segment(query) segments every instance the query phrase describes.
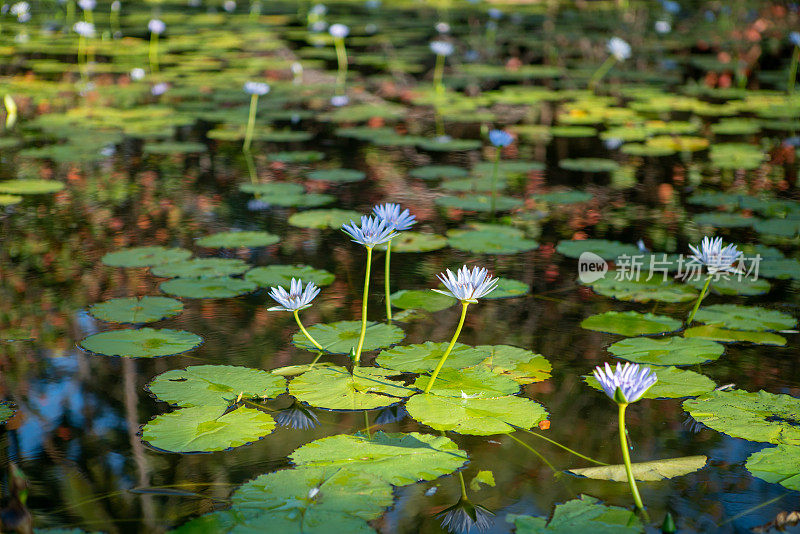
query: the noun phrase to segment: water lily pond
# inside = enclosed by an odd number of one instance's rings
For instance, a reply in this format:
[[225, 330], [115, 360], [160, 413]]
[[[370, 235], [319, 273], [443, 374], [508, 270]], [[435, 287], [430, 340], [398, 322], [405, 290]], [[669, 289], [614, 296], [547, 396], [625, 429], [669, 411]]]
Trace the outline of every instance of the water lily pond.
[[11, 532], [341, 533], [766, 532], [798, 528], [800, 509], [800, 379], [797, 318], [800, 301], [800, 91], [795, 91], [800, 44], [798, 6], [766, 1], [716, 2], [633, 1], [489, 3], [483, 0], [290, 2], [193, 0], [179, 3], [67, 0], [0, 3], [0, 433], [0, 530]]

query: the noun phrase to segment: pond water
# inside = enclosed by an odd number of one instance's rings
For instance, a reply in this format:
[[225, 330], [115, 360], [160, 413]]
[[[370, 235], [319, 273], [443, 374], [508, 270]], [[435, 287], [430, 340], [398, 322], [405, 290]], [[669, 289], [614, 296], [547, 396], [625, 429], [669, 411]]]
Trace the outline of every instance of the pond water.
[[[37, 531], [168, 532], [441, 532], [441, 514], [458, 501], [463, 483], [471, 502], [493, 512], [488, 532], [657, 531], [669, 513], [681, 532], [768, 532], [779, 513], [797, 510], [800, 468], [800, 376], [795, 326], [798, 306], [800, 201], [797, 195], [800, 98], [787, 81], [799, 47], [789, 39], [799, 14], [775, 3], [672, 5], [668, 2], [517, 5], [470, 3], [340, 2], [323, 9], [303, 2], [221, 3], [78, 6], [69, 0], [4, 9], [0, 29], [5, 126], [0, 137], [0, 350], [4, 528], [31, 520]], [[636, 517], [625, 472], [580, 476], [567, 470], [621, 462], [616, 403], [584, 381], [596, 365], [626, 360], [647, 364], [660, 378], [648, 395], [627, 408], [627, 431], [633, 463], [667, 460], [660, 480], [637, 483], [648, 514]], [[373, 251], [366, 346], [353, 381], [348, 353], [359, 341], [366, 254], [339, 226], [386, 202], [398, 203], [417, 217], [415, 227], [393, 240], [390, 281], [395, 319], [387, 328], [383, 249]], [[706, 280], [678, 279], [676, 257], [706, 237], [718, 236], [761, 262], [758, 276], [712, 282], [694, 322], [685, 324]], [[449, 342], [460, 320], [460, 305], [435, 293], [438, 273], [463, 266], [482, 266], [501, 279], [500, 288], [470, 305], [458, 341], [455, 349], [432, 394], [420, 392], [444, 348], [403, 346]], [[292, 313], [273, 311], [268, 288], [296, 274], [321, 285], [320, 295], [298, 317], [332, 354], [317, 355], [299, 330]], [[579, 277], [579, 256], [587, 252], [612, 269], [599, 281]], [[669, 253], [668, 280], [645, 283], [651, 253]], [[89, 308], [113, 298], [171, 296], [167, 301]], [[616, 59], [606, 42], [615, 35], [629, 40], [632, 50]], [[124, 329], [133, 344], [90, 337]], [[641, 282], [631, 281], [630, 256], [643, 261]], [[153, 311], [154, 319], [100, 320]], [[376, 403], [371, 410], [342, 410], [350, 402]], [[347, 37], [331, 37], [333, 23], [348, 25]], [[333, 338], [324, 325], [350, 320]], [[558, 505], [577, 506], [559, 525]], [[511, 133], [510, 144], [499, 143], [492, 129]], [[189, 257], [223, 259], [216, 263], [184, 263]], [[446, 45], [437, 61], [429, 42]]]

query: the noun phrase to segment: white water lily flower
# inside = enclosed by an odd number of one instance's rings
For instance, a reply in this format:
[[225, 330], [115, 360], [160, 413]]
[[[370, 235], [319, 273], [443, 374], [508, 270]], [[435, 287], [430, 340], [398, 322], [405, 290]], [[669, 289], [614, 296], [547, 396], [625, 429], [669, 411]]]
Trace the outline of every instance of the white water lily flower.
[[433, 289], [433, 291], [446, 295], [451, 296], [463, 302], [476, 303], [478, 299], [490, 293], [497, 287], [498, 279], [491, 276], [485, 268], [475, 266], [471, 271], [465, 265], [454, 275], [448, 268], [445, 273], [439, 273], [438, 278], [448, 290], [443, 290]]
[[268, 295], [281, 305], [267, 309], [270, 311], [288, 311], [293, 312], [302, 310], [311, 306], [311, 301], [319, 294], [320, 290], [313, 282], [309, 282], [304, 290], [302, 280], [298, 279], [292, 278], [288, 292], [282, 287], [272, 287]]
[[697, 247], [690, 245], [689, 246], [693, 254], [691, 259], [705, 266], [709, 274], [714, 274], [718, 272], [738, 272], [739, 268], [735, 264], [742, 254], [733, 243], [723, 247], [723, 241], [721, 237], [714, 238], [704, 237], [701, 243]]
[[433, 53], [440, 56], [448, 56], [452, 54], [454, 50], [454, 46], [450, 43], [445, 41], [441, 41], [437, 40], [430, 43], [430, 48]]
[[336, 38], [343, 38], [347, 36], [350, 31], [349, 27], [343, 24], [337, 23], [330, 26], [329, 31], [330, 35]]
[[607, 44], [607, 50], [619, 61], [623, 61], [631, 57], [631, 47], [627, 42], [620, 38], [616, 37], [612, 37]]

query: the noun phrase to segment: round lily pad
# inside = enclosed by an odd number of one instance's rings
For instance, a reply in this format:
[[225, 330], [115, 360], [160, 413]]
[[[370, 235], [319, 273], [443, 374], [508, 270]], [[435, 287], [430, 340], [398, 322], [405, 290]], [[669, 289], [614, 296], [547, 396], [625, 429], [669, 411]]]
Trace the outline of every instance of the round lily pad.
[[724, 343], [745, 342], [759, 344], [783, 346], [787, 343], [786, 338], [772, 332], [756, 331], [733, 330], [714, 325], [704, 325], [686, 329], [683, 334], [685, 338], [698, 338], [716, 341]]
[[596, 173], [603, 172], [611, 172], [617, 169], [619, 165], [616, 161], [608, 159], [598, 158], [576, 158], [574, 159], [563, 159], [559, 161], [559, 167], [565, 170]]
[[591, 252], [606, 260], [612, 261], [623, 256], [641, 256], [642, 254], [636, 246], [615, 241], [611, 241], [602, 239], [588, 239], [584, 240], [562, 240], [557, 244], [556, 251], [570, 258], [579, 258], [582, 253], [587, 252]]
[[426, 180], [445, 179], [453, 179], [466, 177], [468, 174], [468, 170], [458, 167], [446, 165], [429, 165], [412, 169], [409, 173], [412, 177]]
[[[771, 284], [766, 280], [762, 278], [753, 280], [752, 278], [743, 278], [740, 280], [735, 276], [731, 276], [726, 279], [721, 277], [718, 280], [714, 280], [709, 287], [709, 291], [716, 294], [725, 295], [737, 295], [750, 296], [761, 295], [769, 292], [771, 288]], [[701, 291], [705, 283], [703, 277], [696, 280], [687, 280], [686, 283]]]
[[556, 506], [551, 519], [526, 515], [508, 515], [508, 521], [513, 522], [518, 533], [543, 533], [590, 532], [594, 534], [639, 534], [644, 531], [644, 526], [636, 514], [625, 508], [614, 506], [604, 505], [596, 498], [582, 494], [580, 497]]
[[[336, 354], [349, 354], [351, 350], [357, 346], [361, 328], [361, 321], [340, 321], [327, 324], [316, 324], [307, 328], [310, 335], [328, 352]], [[402, 329], [395, 325], [390, 325], [383, 323], [368, 322], [366, 332], [363, 350], [368, 351], [388, 347], [401, 341], [405, 335]], [[298, 332], [293, 337], [293, 343], [300, 348], [313, 351], [318, 350], [308, 340], [302, 332]]]
[[[458, 209], [467, 211], [486, 212], [491, 211], [491, 195], [478, 195], [450, 196], [442, 196], [435, 199], [435, 203], [441, 207]], [[498, 212], [508, 211], [519, 208], [523, 205], [523, 201], [513, 197], [496, 195], [495, 208]]]
[[193, 279], [204, 278], [202, 279], [222, 277], [241, 274], [247, 271], [250, 267], [247, 263], [240, 259], [228, 258], [196, 258], [196, 259], [156, 266], [150, 269], [152, 274], [159, 277]]
[[301, 195], [305, 192], [305, 188], [301, 184], [289, 182], [269, 182], [256, 184], [250, 183], [246, 183], [239, 186], [241, 192], [272, 197], [285, 196], [294, 196]]
[[[398, 346], [388, 350], [381, 351], [376, 360], [377, 364], [383, 367], [403, 372], [419, 373], [433, 371], [440, 360], [449, 343], [442, 343], [426, 342], [421, 344]], [[460, 369], [477, 365], [486, 359], [490, 354], [486, 351], [462, 344], [456, 343], [444, 365], [443, 369]]]
[[250, 281], [227, 277], [195, 279], [178, 278], [166, 281], [158, 285], [161, 291], [167, 294], [183, 298], [232, 298], [250, 293], [258, 289], [257, 285]]
[[782, 444], [777, 446], [763, 449], [749, 456], [745, 465], [752, 475], [771, 483], [777, 483], [791, 490], [800, 491], [800, 446]]
[[696, 299], [699, 292], [691, 286], [674, 282], [670, 280], [663, 281], [661, 276], [657, 275], [647, 282], [643, 272], [639, 279], [628, 279], [624, 277], [619, 280], [612, 270], [604, 277], [590, 284], [592, 290], [601, 295], [611, 297], [624, 301], [647, 302], [653, 301], [666, 302], [686, 302]]
[[23, 201], [23, 196], [3, 194], [0, 194], [0, 206], [9, 206], [17, 204]]
[[393, 306], [402, 309], [417, 309], [432, 312], [440, 311], [454, 305], [458, 302], [455, 298], [429, 290], [401, 290], [391, 294], [391, 302]]
[[101, 260], [103, 264], [114, 267], [125, 267], [129, 268], [148, 267], [164, 264], [184, 261], [191, 257], [192, 253], [188, 250], [179, 248], [170, 248], [155, 246], [153, 247], [136, 247], [113, 252], [105, 254]]
[[398, 402], [414, 393], [413, 389], [405, 387], [404, 382], [390, 379], [396, 372], [370, 367], [355, 367], [352, 374], [344, 367], [330, 366], [313, 369], [293, 379], [289, 386], [289, 393], [300, 401], [315, 407], [332, 410], [366, 410], [389, 406]]
[[494, 299], [511, 298], [525, 296], [530, 290], [530, 286], [521, 281], [500, 277], [499, 276], [496, 288], [490, 293], [482, 298], [487, 299]]
[[718, 304], [714, 305], [701, 307], [697, 312], [694, 319], [699, 322], [728, 329], [755, 331], [783, 330], [792, 328], [797, 325], [797, 320], [789, 314], [775, 310], [759, 307], [728, 304]]
[[564, 205], [588, 202], [593, 198], [592, 194], [587, 192], [574, 190], [567, 191], [554, 191], [547, 193], [534, 195], [535, 201], [540, 202]]
[[251, 248], [268, 246], [279, 242], [280, 238], [273, 234], [267, 232], [253, 231], [237, 231], [233, 232], [222, 232], [204, 237], [197, 240], [197, 245], [212, 248]]
[[[466, 369], [456, 369], [450, 368], [441, 370], [430, 391], [433, 395], [456, 397], [493, 398], [504, 397], [516, 394], [519, 390], [520, 384], [512, 379], [499, 373], [494, 373], [485, 367], [479, 366]], [[413, 386], [423, 391], [430, 381], [430, 376], [424, 375], [417, 378]]]
[[94, 317], [103, 321], [132, 324], [141, 324], [153, 322], [179, 315], [183, 310], [183, 304], [179, 301], [168, 297], [146, 296], [140, 297], [118, 298], [92, 305], [89, 309], [89, 313]]
[[508, 377], [520, 384], [528, 384], [545, 380], [551, 376], [552, 366], [544, 356], [522, 348], [506, 345], [497, 345], [491, 346], [484, 345], [475, 347], [489, 355], [478, 367], [484, 367], [495, 373]]
[[669, 365], [675, 366], [684, 365], [694, 365], [717, 359], [724, 353], [724, 346], [714, 341], [698, 338], [675, 337], [655, 338], [640, 337], [621, 340], [609, 346], [607, 350], [619, 358], [640, 364]]
[[50, 180], [26, 179], [12, 180], [0, 181], [0, 193], [15, 195], [51, 194], [62, 190], [66, 186], [61, 182]]
[[324, 228], [340, 229], [342, 225], [350, 222], [359, 220], [361, 213], [349, 210], [331, 209], [322, 209], [318, 210], [309, 210], [291, 215], [288, 220], [289, 224], [299, 227], [305, 228], [326, 229]]
[[88, 352], [108, 356], [134, 357], [149, 358], [180, 354], [196, 348], [203, 342], [203, 338], [193, 333], [181, 330], [143, 328], [139, 329], [125, 329], [102, 332], [86, 337], [79, 343], [79, 347]]
[[321, 161], [325, 156], [324, 152], [314, 151], [292, 151], [288, 152], [274, 152], [267, 155], [269, 161], [285, 163], [311, 163]]
[[[712, 380], [704, 375], [691, 371], [680, 369], [676, 367], [660, 367], [650, 366], [651, 369], [659, 379], [642, 397], [651, 399], [664, 398], [679, 398], [691, 396], [697, 396], [713, 390], [716, 386]], [[602, 391], [602, 387], [593, 375], [584, 377], [585, 382], [595, 389]]]
[[[428, 252], [441, 249], [447, 246], [448, 242], [446, 238], [440, 235], [409, 231], [404, 231], [391, 240], [392, 252], [404, 253], [419, 252]], [[380, 245], [375, 248], [381, 250], [385, 250], [385, 245]]]
[[252, 269], [245, 274], [245, 279], [256, 284], [261, 287], [267, 288], [280, 286], [288, 288], [293, 278], [301, 279], [305, 284], [312, 282], [318, 286], [323, 286], [330, 285], [335, 279], [334, 275], [326, 270], [316, 269], [306, 265], [269, 265], [271, 266], [257, 267]]
[[583, 320], [579, 326], [591, 330], [629, 336], [648, 335], [672, 332], [681, 328], [682, 322], [669, 317], [650, 313], [643, 314], [632, 311], [622, 312], [611, 311], [591, 316]]
[[357, 182], [365, 179], [366, 175], [364, 172], [352, 169], [322, 169], [307, 173], [308, 179], [335, 182]]
[[535, 240], [525, 238], [518, 234], [489, 230], [450, 230], [448, 234], [448, 242], [452, 248], [469, 252], [487, 254], [514, 254], [537, 249], [539, 245]]
[[406, 404], [407, 412], [417, 421], [439, 431], [450, 431], [462, 434], [481, 435], [504, 434], [513, 432], [518, 428], [529, 429], [541, 421], [547, 420], [547, 412], [541, 405], [528, 399], [514, 396], [499, 398], [476, 398], [448, 397], [429, 394], [419, 394], [412, 397]]

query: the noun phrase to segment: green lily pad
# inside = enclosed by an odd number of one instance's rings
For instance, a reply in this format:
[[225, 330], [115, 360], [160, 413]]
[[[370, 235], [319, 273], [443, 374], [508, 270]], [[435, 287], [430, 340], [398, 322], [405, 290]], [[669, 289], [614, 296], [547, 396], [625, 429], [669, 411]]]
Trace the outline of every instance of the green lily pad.
[[[717, 280], [712, 281], [709, 287], [710, 292], [721, 295], [735, 295], [752, 296], [764, 294], [769, 292], [771, 288], [771, 284], [766, 280], [761, 278], [755, 280], [742, 277], [741, 281], [737, 277], [733, 276], [726, 279], [721, 277]], [[685, 282], [700, 291], [706, 282], [701, 278], [697, 280], [688, 280]]]
[[664, 302], [686, 302], [696, 299], [699, 292], [691, 286], [670, 281], [662, 281], [662, 277], [656, 275], [648, 282], [643, 274], [639, 279], [629, 279], [623, 278], [619, 280], [614, 275], [614, 271], [610, 271], [605, 277], [589, 284], [595, 292], [601, 295], [615, 298], [624, 301], [647, 302], [655, 301]]
[[777, 334], [770, 332], [764, 332], [737, 330], [732, 330], [713, 325], [705, 325], [703, 326], [693, 327], [686, 329], [683, 333], [684, 337], [689, 338], [701, 338], [720, 342], [724, 343], [729, 342], [747, 342], [757, 344], [784, 346], [787, 342], [786, 338]]
[[694, 319], [699, 322], [728, 329], [754, 331], [783, 330], [790, 329], [797, 325], [797, 320], [789, 314], [782, 312], [759, 307], [728, 304], [718, 304], [714, 305], [701, 307], [697, 312]]
[[483, 345], [475, 348], [490, 354], [478, 367], [485, 367], [494, 373], [508, 377], [520, 384], [529, 384], [545, 380], [551, 376], [552, 366], [544, 356], [522, 348], [506, 345]]
[[170, 248], [155, 246], [153, 247], [136, 247], [108, 253], [101, 258], [102, 263], [108, 266], [132, 268], [149, 267], [164, 264], [184, 261], [191, 257], [192, 253], [188, 250], [179, 248]]
[[[442, 369], [429, 393], [436, 395], [454, 397], [473, 396], [477, 398], [497, 398], [516, 394], [519, 390], [520, 384], [502, 374], [495, 373], [484, 367], [478, 367], [464, 369]], [[416, 379], [414, 386], [422, 391], [426, 388], [430, 380], [430, 376], [424, 375]]]
[[448, 241], [451, 247], [463, 251], [486, 254], [514, 254], [537, 249], [539, 245], [536, 241], [508, 233], [491, 230], [450, 230], [448, 234]]
[[499, 398], [477, 398], [447, 397], [428, 394], [419, 394], [412, 397], [406, 404], [407, 412], [417, 421], [439, 431], [451, 431], [462, 434], [477, 435], [509, 434], [518, 428], [529, 429], [540, 422], [547, 419], [547, 412], [541, 405], [525, 398], [515, 396]]
[[155, 377], [146, 387], [160, 400], [181, 407], [220, 405], [224, 408], [233, 404], [240, 395], [244, 398], [274, 398], [286, 391], [286, 382], [284, 378], [263, 370], [229, 365], [197, 365], [181, 369], [170, 370]]
[[[708, 459], [706, 456], [698, 455], [636, 463], [631, 465], [634, 478], [639, 481], [658, 481], [673, 478], [695, 472], [705, 467]], [[585, 468], [571, 469], [567, 472], [583, 477], [598, 480], [608, 480], [618, 482], [628, 482], [626, 470], [624, 463], [615, 465], [599, 466]]]
[[399, 402], [414, 393], [413, 389], [407, 388], [402, 381], [392, 380], [388, 377], [396, 375], [396, 372], [370, 367], [356, 367], [352, 375], [344, 367], [332, 366], [313, 369], [293, 379], [289, 386], [289, 393], [300, 401], [315, 407], [331, 410], [366, 410], [385, 407]]
[[584, 240], [562, 240], [557, 244], [556, 251], [561, 254], [571, 258], [579, 258], [582, 253], [587, 252], [591, 252], [606, 260], [612, 261], [623, 256], [638, 256], [642, 254], [635, 245], [626, 244], [616, 241], [612, 241], [601, 239], [588, 239]]
[[333, 195], [314, 193], [307, 193], [295, 195], [262, 195], [258, 197], [260, 201], [274, 206], [285, 207], [313, 208], [323, 206], [333, 202], [337, 199]]
[[316, 151], [290, 151], [286, 152], [274, 152], [267, 155], [268, 161], [293, 164], [310, 163], [321, 161], [325, 156], [324, 152]]
[[193, 333], [181, 330], [143, 328], [139, 329], [125, 329], [102, 332], [86, 337], [79, 343], [79, 347], [88, 352], [108, 356], [133, 357], [149, 358], [181, 354], [197, 347], [203, 342], [203, 338]]
[[774, 219], [757, 220], [753, 222], [753, 229], [760, 234], [790, 238], [796, 237], [800, 231], [800, 220], [794, 219], [772, 218]]
[[752, 217], [746, 217], [740, 214], [734, 213], [723, 213], [704, 213], [696, 215], [692, 220], [699, 226], [706, 226], [722, 228], [746, 228], [752, 226], [756, 220]]
[[420, 149], [425, 150], [439, 152], [445, 152], [468, 151], [477, 149], [481, 147], [481, 142], [477, 140], [467, 139], [451, 139], [445, 140], [438, 138], [429, 138], [431, 139], [422, 138], [415, 143]]
[[118, 298], [95, 304], [89, 308], [89, 313], [94, 317], [103, 321], [132, 324], [141, 324], [153, 322], [179, 315], [183, 310], [183, 304], [179, 301], [168, 297], [146, 296], [140, 297]]
[[[435, 198], [435, 202], [438, 206], [468, 211], [485, 212], [491, 211], [491, 195], [486, 195], [474, 194], [476, 195], [452, 196], [443, 196]], [[523, 201], [513, 197], [496, 195], [495, 208], [497, 212], [509, 211], [523, 206]]]
[[247, 263], [240, 259], [228, 258], [197, 258], [195, 259], [152, 267], [151, 272], [154, 276], [170, 278], [174, 277], [188, 279], [201, 279], [216, 278], [241, 274], [247, 271], [251, 267]]
[[454, 305], [459, 301], [452, 297], [428, 290], [401, 290], [391, 294], [391, 302], [393, 306], [402, 309], [418, 309], [432, 312], [441, 311]]
[[684, 365], [694, 365], [717, 359], [724, 353], [724, 346], [714, 341], [698, 338], [687, 338], [676, 336], [661, 338], [651, 338], [643, 337], [624, 339], [609, 346], [607, 350], [619, 358], [640, 364], [667, 365], [677, 366]]
[[370, 438], [361, 434], [351, 435], [341, 434], [320, 439], [307, 444], [294, 451], [289, 457], [299, 468], [310, 468], [315, 467], [336, 468], [361, 474], [399, 486], [411, 484], [421, 481], [430, 480], [453, 473], [467, 462], [468, 458], [465, 451], [458, 449], [457, 445], [447, 437], [413, 432], [404, 434], [377, 432]]
[[771, 483], [777, 483], [791, 490], [800, 491], [800, 446], [782, 444], [775, 447], [766, 448], [749, 456], [745, 465], [748, 470], [754, 476]]
[[[642, 397], [651, 399], [668, 398], [679, 398], [700, 395], [713, 390], [716, 386], [712, 380], [704, 375], [691, 371], [679, 369], [675, 367], [659, 367], [651, 366], [651, 369], [659, 379]], [[587, 384], [597, 390], [602, 391], [602, 387], [592, 374], [583, 378]]]
[[250, 281], [227, 277], [195, 279], [178, 278], [166, 281], [159, 285], [159, 289], [167, 294], [183, 298], [231, 298], [247, 294], [256, 290], [258, 286]]
[[0, 424], [4, 424], [10, 420], [16, 412], [12, 405], [6, 402], [0, 402]]
[[331, 209], [321, 209], [319, 210], [310, 210], [294, 214], [289, 217], [288, 221], [291, 225], [304, 228], [327, 229], [325, 228], [340, 229], [342, 225], [350, 222], [359, 220], [361, 213], [349, 210]]
[[409, 175], [413, 177], [426, 180], [445, 179], [453, 179], [462, 178], [468, 176], [468, 171], [460, 167], [445, 165], [429, 165], [410, 170]]
[[279, 242], [280, 238], [273, 234], [267, 232], [253, 231], [239, 231], [235, 232], [222, 232], [204, 237], [197, 240], [197, 244], [204, 247], [215, 248], [252, 248], [268, 246]]
[[16, 195], [0, 194], [0, 206], [9, 206], [17, 204], [23, 201], [23, 197]]
[[301, 184], [289, 182], [269, 182], [265, 183], [260, 183], [256, 184], [250, 183], [241, 184], [238, 189], [242, 192], [262, 196], [272, 197], [283, 196], [296, 196], [301, 195], [305, 192], [305, 188]]
[[759, 265], [759, 276], [768, 278], [785, 279], [800, 280], [800, 261], [793, 258], [769, 258], [761, 261]]
[[197, 142], [164, 141], [162, 142], [149, 142], [144, 145], [143, 150], [144, 154], [172, 155], [173, 154], [184, 154], [201, 153], [205, 152], [209, 149], [205, 144]]
[[153, 447], [161, 450], [178, 453], [207, 452], [227, 450], [254, 442], [270, 434], [276, 426], [275, 421], [266, 413], [260, 410], [246, 407], [240, 407], [228, 413], [218, 405], [182, 408], [166, 414], [159, 415], [147, 422], [142, 429], [142, 439]]
[[584, 495], [580, 497], [556, 506], [552, 519], [522, 515], [509, 514], [506, 520], [515, 524], [517, 534], [567, 534], [577, 532], [590, 532], [594, 534], [639, 534], [644, 531], [644, 527], [639, 518], [630, 510], [620, 507], [604, 505], [596, 498]]
[[[316, 324], [307, 328], [310, 335], [328, 352], [336, 354], [349, 354], [351, 350], [357, 346], [361, 328], [361, 321], [340, 321], [327, 324]], [[382, 323], [368, 322], [366, 332], [365, 339], [362, 350], [367, 351], [388, 347], [401, 341], [405, 335], [402, 329], [395, 325], [389, 325]], [[313, 351], [318, 350], [308, 340], [302, 332], [298, 332], [293, 337], [293, 343], [300, 348]]]
[[538, 202], [563, 205], [582, 203], [590, 201], [593, 197], [593, 194], [587, 192], [574, 190], [569, 190], [567, 191], [554, 191], [547, 193], [534, 195], [535, 200]]
[[794, 445], [800, 445], [800, 399], [785, 394], [774, 394], [763, 391], [755, 392], [748, 392], [740, 390], [714, 391], [695, 399], [684, 401], [683, 407], [698, 422], [727, 435], [752, 441]]
[[[402, 372], [420, 373], [433, 371], [450, 343], [435, 343], [429, 341], [421, 344], [417, 344], [398, 346], [380, 352], [375, 362], [382, 367]], [[460, 369], [474, 366], [485, 360], [489, 354], [485, 351], [464, 344], [456, 343], [444, 364], [443, 369]]]
[[22, 179], [12, 180], [0, 181], [0, 193], [15, 195], [25, 195], [48, 194], [54, 193], [62, 190], [66, 186], [61, 182], [52, 180]]
[[[404, 253], [419, 252], [428, 252], [441, 249], [447, 246], [448, 242], [444, 236], [410, 231], [404, 231], [391, 240], [392, 252]], [[377, 245], [376, 250], [385, 250], [385, 245]]]
[[594, 137], [597, 133], [597, 129], [589, 126], [582, 126], [562, 125], [560, 126], [554, 126], [550, 128], [550, 134], [554, 137], [577, 138]]
[[318, 367], [328, 367], [336, 365], [329, 362], [318, 362], [313, 365], [309, 364], [304, 364], [284, 366], [270, 370], [269, 372], [278, 376], [283, 376], [287, 377], [300, 375]]
[[628, 337], [632, 336], [656, 334], [673, 332], [681, 328], [682, 322], [669, 317], [650, 313], [643, 314], [632, 311], [622, 312], [610, 311], [588, 317], [581, 322], [581, 327], [591, 330], [623, 335]]
[[483, 297], [485, 299], [493, 299], [512, 298], [524, 296], [528, 294], [530, 290], [530, 286], [520, 281], [501, 277], [497, 277], [498, 282], [496, 288], [489, 294]]
[[619, 165], [616, 161], [608, 159], [598, 158], [577, 158], [573, 159], [563, 159], [559, 161], [559, 167], [564, 170], [573, 171], [597, 173], [602, 172], [611, 172], [617, 169]]
[[307, 177], [313, 180], [317, 180], [333, 182], [357, 182], [365, 179], [366, 175], [364, 172], [352, 169], [322, 169], [307, 173]]
[[323, 286], [330, 285], [335, 279], [334, 275], [326, 270], [316, 269], [306, 265], [269, 265], [271, 266], [259, 267], [252, 269], [245, 274], [245, 280], [252, 282], [261, 287], [267, 288], [280, 286], [288, 288], [293, 277], [301, 280], [305, 283], [313, 282], [316, 286]]

